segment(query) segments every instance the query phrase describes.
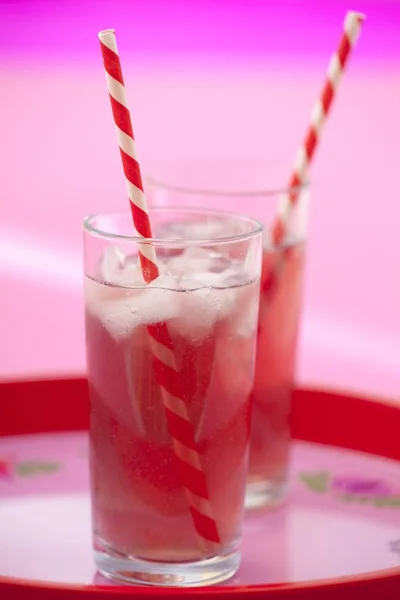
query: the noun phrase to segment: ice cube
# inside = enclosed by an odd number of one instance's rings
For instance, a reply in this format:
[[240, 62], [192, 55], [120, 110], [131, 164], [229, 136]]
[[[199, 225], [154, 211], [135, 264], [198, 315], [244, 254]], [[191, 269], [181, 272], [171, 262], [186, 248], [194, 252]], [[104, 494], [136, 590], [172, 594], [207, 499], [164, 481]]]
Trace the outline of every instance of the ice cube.
[[117, 246], [110, 246], [105, 249], [102, 258], [100, 268], [102, 280], [107, 283], [127, 287], [142, 287], [144, 282], [140, 265], [137, 255], [132, 255], [126, 256], [122, 249]]
[[[124, 318], [124, 329], [129, 332], [131, 328], [140, 325], [146, 325], [159, 322], [167, 322], [179, 313], [179, 298], [180, 294], [169, 289], [153, 286], [151, 284], [140, 292], [127, 296], [123, 301], [123, 307], [114, 309], [113, 316]], [[107, 309], [109, 317], [110, 309]], [[107, 322], [110, 323], [110, 317]]]
[[210, 256], [210, 266], [209, 268], [210, 272], [219, 274], [224, 272], [231, 267], [231, 260], [225, 256], [215, 253]]
[[[221, 278], [218, 274], [210, 272], [201, 271], [197, 272], [194, 272], [187, 277], [184, 276], [180, 278], [180, 284], [183, 289], [197, 289], [203, 287], [205, 288], [220, 287]], [[197, 284], [191, 288], [187, 288], [187, 282], [197, 282]]]
[[164, 266], [167, 273], [174, 276], [179, 276], [183, 274], [187, 269], [187, 265], [185, 259], [183, 258], [183, 254], [180, 254], [171, 258], [170, 258], [164, 262]]
[[179, 279], [179, 286], [181, 290], [187, 292], [207, 287], [207, 285], [202, 279], [195, 276], [191, 277], [181, 276]]
[[230, 266], [220, 273], [219, 278], [220, 283], [219, 287], [226, 288], [242, 284], [244, 280], [244, 276], [242, 263], [238, 261], [230, 261]]
[[203, 260], [205, 261], [209, 259], [210, 255], [210, 251], [207, 249], [202, 247], [192, 246], [184, 250], [182, 256], [189, 261], [192, 260], [198, 261], [199, 260]]
[[235, 330], [238, 336], [244, 338], [248, 338], [255, 333], [258, 323], [259, 298], [258, 291], [256, 293], [254, 289], [254, 284], [250, 286], [243, 286], [237, 289], [238, 298], [237, 299], [238, 306], [236, 312], [236, 319], [234, 322]]
[[139, 260], [137, 255], [130, 255], [125, 258], [122, 268], [119, 274], [117, 283], [122, 286], [129, 287], [143, 287], [145, 284]]
[[100, 264], [100, 276], [102, 280], [108, 283], [117, 283], [120, 273], [123, 267], [126, 256], [120, 247], [116, 246], [108, 246], [104, 251]]
[[129, 255], [125, 256], [123, 263], [123, 268], [126, 270], [136, 270], [137, 267], [140, 266], [139, 258], [137, 254], [133, 255]]
[[95, 314], [97, 314], [97, 305], [104, 301], [119, 299], [121, 293], [120, 289], [112, 285], [108, 285], [102, 284], [88, 277], [85, 277], [84, 288], [85, 299], [86, 307]]
[[105, 302], [101, 303], [99, 307], [98, 315], [104, 326], [115, 339], [120, 339], [128, 337], [137, 326], [141, 324], [141, 314], [131, 308], [137, 304], [140, 304], [142, 292], [136, 292], [132, 298], [132, 295], [123, 299], [123, 297]]
[[237, 307], [237, 288], [226, 287], [214, 291], [216, 295], [216, 301], [218, 301], [219, 309], [218, 319], [226, 318], [230, 317], [235, 311]]
[[126, 298], [126, 304], [130, 311], [138, 317], [141, 324], [147, 324], [168, 321], [179, 314], [181, 292], [178, 292], [179, 287], [175, 278], [165, 274], [163, 274], [146, 286], [139, 295], [133, 295]]
[[110, 286], [89, 280], [85, 282], [85, 290], [86, 306], [90, 313], [98, 319], [114, 338], [118, 339], [129, 335], [134, 327], [140, 323], [140, 316], [130, 309], [133, 303], [140, 303], [140, 296], [142, 292], [138, 291], [128, 291], [114, 286]]
[[176, 275], [183, 275], [190, 276], [202, 271], [209, 271], [210, 266], [209, 252], [202, 248], [191, 247], [186, 249], [178, 255], [169, 259], [167, 263], [167, 269], [169, 273]]
[[220, 301], [214, 290], [204, 286], [197, 289], [189, 289], [190, 285], [196, 285], [196, 280], [191, 283], [186, 283], [185, 292], [181, 292], [181, 300], [179, 313], [171, 322], [171, 330], [176, 333], [184, 337], [192, 344], [200, 344], [210, 332], [218, 318], [220, 310]]
[[152, 281], [149, 285], [150, 288], [158, 288], [168, 290], [176, 290], [181, 289], [178, 281], [177, 277], [167, 273], [164, 273]]
[[231, 266], [231, 260], [225, 255], [219, 252], [217, 252], [211, 249], [199, 248], [190, 248], [184, 252], [183, 258], [188, 261], [187, 268], [190, 272], [199, 273], [206, 273], [218, 274], [222, 273]]
[[[170, 277], [162, 276], [149, 285], [138, 290], [128, 290], [88, 281], [86, 292], [87, 309], [102, 322], [104, 326], [114, 338], [119, 339], [129, 336], [134, 328], [140, 325], [145, 325], [162, 321], [168, 321], [179, 313], [181, 292], [172, 291], [177, 288], [176, 280]], [[106, 293], [109, 289], [113, 294]]]
[[202, 281], [206, 287], [214, 286], [217, 287], [223, 287], [222, 281], [223, 275], [227, 269], [229, 269], [232, 263], [230, 259], [223, 255], [210, 249], [194, 247], [190, 247], [178, 256], [170, 259], [167, 265], [168, 272], [187, 279]]

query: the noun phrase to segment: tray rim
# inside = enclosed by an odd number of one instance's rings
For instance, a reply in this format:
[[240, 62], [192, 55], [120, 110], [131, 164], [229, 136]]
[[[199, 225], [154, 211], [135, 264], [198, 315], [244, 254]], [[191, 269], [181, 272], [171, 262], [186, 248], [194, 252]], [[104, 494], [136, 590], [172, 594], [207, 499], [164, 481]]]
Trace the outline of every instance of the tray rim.
[[[376, 596], [369, 595], [372, 590], [368, 590], [368, 585], [382, 583], [397, 584], [397, 590], [400, 594], [400, 567], [379, 570], [364, 574], [317, 580], [308, 580], [298, 583], [294, 582], [289, 584], [247, 585], [216, 587], [178, 588], [139, 586], [107, 586], [68, 584], [55, 584], [33, 580], [0, 576], [0, 591], [9, 588], [22, 591], [36, 590], [54, 593], [61, 592], [67, 592], [84, 594], [101, 595], [105, 598], [130, 595], [138, 599], [150, 596], [175, 597], [205, 599], [211, 595], [232, 596], [236, 598], [244, 594], [257, 598], [262, 597], [272, 598], [294, 597], [298, 599], [297, 593], [302, 591], [308, 594], [321, 592], [325, 593], [329, 590], [336, 590], [342, 600], [347, 600], [343, 592], [352, 588], [351, 593], [360, 593], [359, 586], [364, 586], [362, 600], [376, 600]], [[391, 596], [384, 595], [385, 600]], [[5, 597], [9, 600], [10, 596]]]
[[[265, 596], [269, 598], [294, 597], [298, 600], [314, 594], [331, 592], [338, 598], [345, 600], [344, 593], [349, 592], [349, 598], [362, 591], [364, 600], [375, 597], [376, 593], [382, 594], [383, 586], [389, 586], [384, 599], [391, 597], [386, 594], [400, 593], [400, 566], [361, 574], [326, 579], [287, 583], [246, 585], [228, 585], [223, 587], [197, 588], [172, 588], [137, 586], [109, 586], [64, 584], [10, 577], [0, 575], [0, 591], [7, 592], [6, 598], [23, 598], [36, 593], [38, 598], [47, 592], [49, 598], [59, 593], [64, 598], [76, 598], [78, 594], [93, 595], [109, 598], [131, 594], [137, 598], [153, 596], [170, 597], [175, 596], [204, 598], [216, 594], [238, 598], [244, 594], [256, 597]], [[293, 407], [293, 435], [296, 439], [359, 451], [400, 461], [400, 444], [391, 443], [386, 430], [380, 435], [385, 448], [380, 452], [376, 442], [365, 434], [364, 423], [358, 440], [362, 447], [347, 444], [354, 423], [360, 411], [367, 415], [372, 425], [376, 424], [375, 418], [378, 412], [393, 432], [400, 430], [400, 407], [383, 400], [331, 387], [301, 387], [294, 390]], [[0, 400], [5, 390], [6, 402], [0, 402], [0, 436], [83, 430], [87, 428], [85, 413], [88, 406], [87, 381], [84, 376], [63, 378], [35, 378], [0, 381]], [[14, 419], [18, 413], [25, 425], [29, 427], [29, 409], [27, 416], [18, 404], [23, 394], [35, 386], [37, 391], [47, 389], [42, 398], [46, 407], [54, 396], [54, 388], [71, 387], [62, 399], [75, 398], [74, 408], [78, 408], [76, 428], [71, 420], [66, 423], [56, 418], [54, 428], [37, 431], [31, 430], [20, 433], [1, 426], [7, 414], [7, 400], [14, 399]], [[336, 413], [336, 422], [344, 410], [346, 410], [344, 426], [341, 435], [337, 436], [336, 443], [332, 443], [332, 426], [335, 422], [328, 418]], [[329, 424], [328, 441], [321, 440], [321, 428], [316, 426], [318, 419], [326, 419]], [[350, 418], [347, 406], [350, 401], [356, 417]], [[314, 415], [317, 421], [302, 418], [304, 414]], [[80, 406], [76, 401], [81, 394]], [[22, 398], [21, 404], [29, 407]], [[378, 448], [378, 453], [371, 451]]]

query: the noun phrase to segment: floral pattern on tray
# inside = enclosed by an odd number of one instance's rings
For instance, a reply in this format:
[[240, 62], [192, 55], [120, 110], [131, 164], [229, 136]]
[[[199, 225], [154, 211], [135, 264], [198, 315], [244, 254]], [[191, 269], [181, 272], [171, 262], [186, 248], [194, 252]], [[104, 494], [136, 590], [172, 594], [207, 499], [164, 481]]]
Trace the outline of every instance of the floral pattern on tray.
[[5, 457], [0, 457], [0, 480], [11, 480], [15, 477], [28, 477], [38, 475], [51, 474], [60, 470], [62, 466], [60, 462], [45, 459], [41, 460], [36, 459], [34, 460], [18, 460]]
[[[318, 447], [318, 452], [313, 444], [295, 443], [294, 448], [291, 478], [292, 497], [298, 501], [318, 503], [323, 502], [333, 508], [341, 506], [346, 509], [378, 512], [388, 514], [400, 513], [400, 472], [398, 464], [394, 461], [333, 448], [324, 448], [323, 453]], [[88, 454], [88, 439], [85, 432], [61, 433], [47, 434], [34, 436], [7, 438], [0, 439], [0, 497], [30, 493], [46, 493], [56, 491], [89, 491]]]
[[390, 484], [380, 479], [355, 476], [351, 476], [335, 475], [328, 471], [312, 471], [308, 472], [299, 472], [298, 477], [304, 486], [314, 493], [319, 494], [329, 494], [340, 501], [348, 503], [352, 502], [356, 503], [373, 505], [377, 508], [400, 508], [400, 492], [399, 487]]

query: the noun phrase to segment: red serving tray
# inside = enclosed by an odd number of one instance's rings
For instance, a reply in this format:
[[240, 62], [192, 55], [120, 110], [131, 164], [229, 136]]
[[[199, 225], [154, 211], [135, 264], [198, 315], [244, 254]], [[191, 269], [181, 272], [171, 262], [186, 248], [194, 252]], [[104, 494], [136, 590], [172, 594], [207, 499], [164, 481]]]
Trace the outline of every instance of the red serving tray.
[[[131, 596], [137, 599], [178, 597], [204, 599], [215, 595], [227, 598], [253, 598], [306, 600], [400, 599], [400, 410], [396, 407], [376, 400], [362, 398], [339, 392], [310, 389], [300, 389], [295, 392], [293, 407], [293, 433], [295, 438], [294, 463], [304, 469], [293, 478], [294, 493], [289, 496], [287, 511], [298, 504], [307, 509], [311, 519], [324, 518], [324, 510], [349, 523], [349, 536], [338, 540], [332, 539], [332, 553], [324, 558], [334, 563], [340, 553], [340, 548], [350, 544], [353, 530], [361, 531], [364, 523], [380, 526], [384, 536], [393, 534], [391, 559], [387, 553], [384, 559], [399, 566], [376, 570], [368, 568], [365, 573], [335, 577], [292, 581], [274, 581], [270, 573], [262, 583], [264, 564], [262, 554], [251, 556], [252, 548], [258, 548], [259, 538], [266, 523], [270, 534], [272, 523], [278, 523], [283, 513], [261, 512], [246, 515], [243, 557], [246, 566], [242, 575], [226, 585], [211, 588], [179, 589], [115, 586], [96, 575], [88, 584], [52, 580], [51, 572], [46, 581], [25, 577], [23, 559], [18, 566], [19, 577], [10, 577], [5, 566], [12, 560], [7, 545], [2, 546], [2, 536], [0, 530], [0, 598], [6, 600], [74, 600], [95, 598], [99, 600]], [[2, 451], [7, 453], [6, 459], [23, 450], [29, 456], [35, 456], [35, 448], [62, 448], [64, 460], [68, 460], [68, 452], [75, 452], [73, 473], [87, 467], [84, 455], [77, 461], [77, 452], [85, 442], [88, 423], [88, 391], [86, 379], [81, 378], [8, 382], [0, 383], [0, 524], [2, 507], [6, 506], [17, 514], [18, 499], [22, 498], [29, 511], [30, 494], [48, 493], [56, 479], [51, 480], [45, 474], [29, 480], [16, 477], [1, 481], [1, 475], [7, 475], [4, 459], [1, 470]], [[361, 483], [342, 476], [351, 471], [352, 466], [363, 471], [363, 480], [380, 486], [380, 497], [346, 487], [350, 483], [354, 486]], [[279, 549], [269, 547], [280, 542], [276, 527], [275, 532], [264, 548], [269, 561]], [[340, 465], [336, 479], [320, 467], [327, 464]], [[372, 551], [367, 556], [372, 565], [380, 562], [382, 550]], [[316, 560], [317, 550], [313, 550], [311, 536], [306, 535], [302, 541], [305, 551], [310, 547]], [[25, 461], [17, 464], [20, 474], [33, 466]], [[88, 494], [86, 477], [82, 477], [83, 494]], [[251, 566], [253, 559], [261, 565], [258, 571]], [[9, 541], [13, 539], [13, 531], [8, 523], [9, 533]], [[71, 554], [71, 563], [77, 559]], [[394, 497], [390, 489], [394, 484]], [[363, 543], [360, 539], [360, 554]], [[24, 549], [22, 541], [21, 557]]]

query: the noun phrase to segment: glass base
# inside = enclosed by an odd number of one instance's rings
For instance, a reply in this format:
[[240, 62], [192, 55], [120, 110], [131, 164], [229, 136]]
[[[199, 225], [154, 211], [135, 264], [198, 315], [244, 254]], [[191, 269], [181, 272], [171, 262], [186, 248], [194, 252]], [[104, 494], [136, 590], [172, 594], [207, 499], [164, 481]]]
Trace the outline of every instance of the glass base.
[[287, 492], [287, 481], [276, 481], [266, 480], [264, 481], [258, 481], [248, 482], [246, 486], [245, 503], [245, 509], [255, 509], [263, 507], [275, 507], [281, 505], [285, 499]]
[[106, 577], [124, 584], [133, 584], [169, 587], [192, 587], [212, 585], [222, 582], [232, 577], [238, 570], [240, 563], [240, 552], [234, 552], [209, 559], [194, 562], [176, 563], [162, 563], [144, 560], [130, 556], [126, 557], [119, 557], [111, 556], [103, 551], [95, 551], [95, 562], [99, 571]]

